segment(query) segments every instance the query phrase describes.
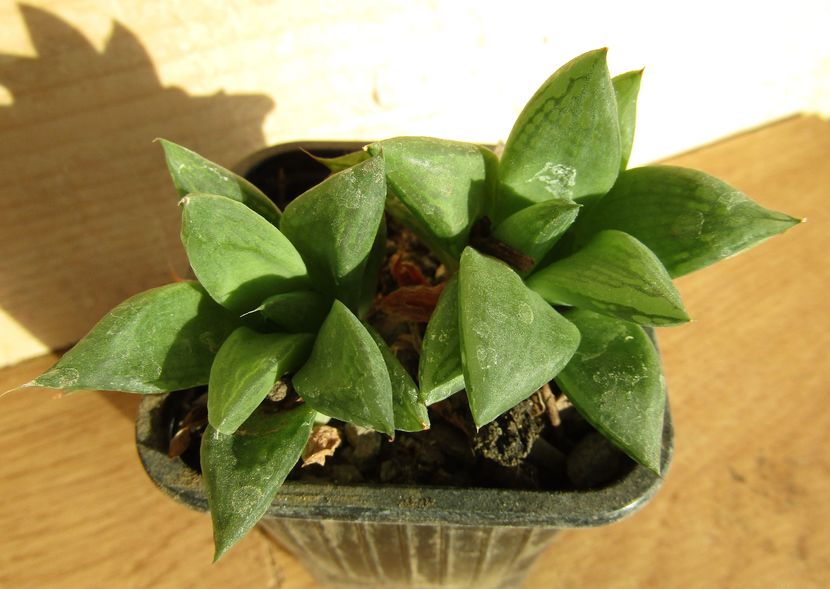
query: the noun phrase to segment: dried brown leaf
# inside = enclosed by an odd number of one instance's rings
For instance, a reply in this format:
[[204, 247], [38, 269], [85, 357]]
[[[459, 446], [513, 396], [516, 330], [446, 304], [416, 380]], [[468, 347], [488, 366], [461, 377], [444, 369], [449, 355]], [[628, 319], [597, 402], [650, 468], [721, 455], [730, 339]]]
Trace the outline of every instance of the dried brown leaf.
[[334, 427], [326, 425], [316, 425], [313, 430], [304, 451], [302, 455], [303, 467], [313, 464], [324, 465], [326, 458], [334, 455], [336, 449], [340, 446], [342, 441], [340, 433], [338, 429]]

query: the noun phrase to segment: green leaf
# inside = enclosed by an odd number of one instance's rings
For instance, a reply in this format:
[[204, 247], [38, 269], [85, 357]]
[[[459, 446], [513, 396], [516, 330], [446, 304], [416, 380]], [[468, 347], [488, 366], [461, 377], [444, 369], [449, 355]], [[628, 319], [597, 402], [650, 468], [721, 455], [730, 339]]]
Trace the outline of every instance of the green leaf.
[[530, 206], [524, 208], [511, 215], [497, 226], [492, 236], [530, 257], [538, 264], [557, 242], [560, 237], [575, 220], [579, 211], [580, 205], [567, 198], [553, 198], [553, 199]]
[[364, 150], [360, 150], [340, 156], [331, 158], [319, 157], [309, 153], [308, 155], [321, 164], [327, 167], [332, 172], [338, 172], [349, 168], [370, 158], [370, 155]]
[[421, 431], [429, 428], [429, 416], [425, 405], [420, 401], [418, 388], [412, 378], [382, 337], [369, 324], [364, 324], [381, 353], [388, 371], [392, 387], [392, 396], [395, 430], [411, 432]]
[[650, 340], [639, 326], [584, 310], [566, 312], [566, 317], [578, 327], [582, 337], [578, 350], [556, 379], [557, 383], [582, 416], [601, 433], [634, 459], [659, 475], [662, 433], [665, 404], [665, 387], [658, 355]]
[[374, 340], [363, 325], [342, 302], [335, 300], [330, 312], [320, 329], [309, 360], [294, 376], [293, 383], [297, 391], [309, 405], [325, 415], [358, 425], [374, 429], [392, 436], [394, 432], [394, 416], [391, 381], [384, 359]]
[[383, 158], [374, 157], [329, 177], [294, 200], [285, 209], [280, 228], [296, 247], [305, 261], [312, 279], [319, 288], [344, 302], [354, 311], [358, 307], [367, 261], [376, 238], [383, 214], [386, 192]]
[[427, 326], [422, 345], [419, 366], [420, 397], [428, 405], [441, 401], [464, 388], [459, 329], [458, 300], [458, 282], [456, 274], [446, 284]]
[[224, 306], [240, 314], [256, 309], [266, 298], [275, 294], [308, 287], [308, 278], [305, 266], [299, 254], [291, 243], [277, 228], [240, 203], [220, 196], [204, 194], [191, 194], [182, 200], [183, 211], [181, 237], [192, 268], [200, 282], [215, 300]]
[[203, 435], [201, 449], [201, 462], [204, 486], [213, 523], [216, 561], [246, 535], [266, 512], [283, 482], [300, 457], [308, 441], [316, 414], [306, 403], [289, 411], [270, 414], [258, 409], [233, 435], [224, 434], [209, 426]]
[[208, 391], [208, 421], [218, 432], [231, 435], [248, 418], [264, 399], [279, 377], [297, 370], [307, 359], [314, 341], [313, 334], [258, 333], [246, 327], [239, 327], [226, 340], [217, 354], [211, 370]]
[[526, 287], [519, 276], [503, 262], [482, 255], [468, 247], [461, 257], [458, 292], [462, 361], [468, 399], [475, 423], [479, 427], [491, 421], [529, 396], [559, 373], [574, 353], [579, 342], [579, 331], [560, 315], [537, 294]]
[[474, 144], [423, 137], [399, 137], [368, 146], [370, 154], [382, 156], [386, 163], [386, 176], [389, 189], [409, 210], [418, 222], [410, 228], [417, 233], [428, 232], [430, 237], [449, 256], [457, 259], [468, 241], [469, 233], [476, 219], [490, 209], [498, 160], [490, 150]]
[[597, 233], [585, 247], [568, 257], [558, 261], [532, 275], [526, 284], [551, 304], [576, 306], [641, 324], [660, 326], [674, 325], [689, 321], [678, 292], [672, 283], [671, 278], [656, 256], [638, 240], [620, 231], [608, 230]]
[[528, 205], [555, 197], [577, 199], [592, 195], [603, 194], [611, 188], [618, 174], [620, 161], [620, 135], [615, 94], [606, 63], [606, 49], [589, 52], [576, 58], [555, 72], [534, 95], [519, 116], [506, 143], [500, 166], [500, 185], [497, 221]]
[[211, 299], [200, 285], [194, 282], [180, 282], [152, 289], [134, 296], [121, 303], [101, 319], [84, 338], [65, 354], [57, 364], [27, 385], [67, 390], [108, 390], [141, 393], [162, 393], [207, 384], [214, 357], [224, 340], [238, 324], [238, 320]]
[[631, 152], [635, 133], [637, 100], [642, 79], [643, 69], [622, 74], [613, 78], [612, 81], [616, 97], [621, 143], [621, 157], [620, 170], [625, 170], [627, 166]]
[[366, 316], [370, 310], [374, 302], [380, 274], [380, 269], [386, 256], [387, 234], [387, 225], [385, 216], [381, 216], [381, 222], [367, 260], [363, 273], [360, 301], [358, 309], [358, 316], [362, 318]]
[[258, 309], [264, 317], [279, 327], [289, 332], [301, 332], [316, 333], [328, 314], [332, 302], [330, 298], [315, 292], [303, 290], [277, 294], [266, 299]]
[[672, 277], [678, 277], [739, 253], [799, 223], [799, 219], [763, 208], [726, 183], [699, 171], [669, 166], [647, 166], [623, 172], [614, 188], [591, 208], [587, 215], [575, 225], [577, 247], [589, 241], [595, 233], [605, 229], [617, 229], [635, 237], [657, 255]]
[[219, 195], [242, 203], [275, 225], [279, 224], [281, 213], [277, 205], [249, 181], [222, 167], [208, 160], [188, 149], [167, 140], [159, 139], [164, 151], [167, 165], [177, 191], [181, 197], [194, 193], [203, 193]]

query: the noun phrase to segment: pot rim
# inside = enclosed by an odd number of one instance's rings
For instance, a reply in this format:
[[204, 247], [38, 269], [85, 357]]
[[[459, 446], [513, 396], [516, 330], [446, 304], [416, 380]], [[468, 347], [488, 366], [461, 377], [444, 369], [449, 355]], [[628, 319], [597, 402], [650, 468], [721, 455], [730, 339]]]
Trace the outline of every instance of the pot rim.
[[[557, 491], [541, 491], [483, 488], [459, 488], [377, 484], [347, 485], [285, 481], [264, 516], [278, 518], [320, 519], [385, 523], [478, 525], [551, 528], [594, 527], [614, 522], [635, 512], [649, 501], [661, 485], [673, 455], [673, 426], [667, 400], [664, 421], [660, 476], [638, 464], [614, 483], [601, 489]], [[171, 394], [145, 396], [141, 401], [136, 429], [137, 448], [141, 461], [153, 482], [167, 494], [197, 510], [207, 511], [207, 501], [201, 483], [201, 476], [179, 458], [168, 458], [163, 406]]]

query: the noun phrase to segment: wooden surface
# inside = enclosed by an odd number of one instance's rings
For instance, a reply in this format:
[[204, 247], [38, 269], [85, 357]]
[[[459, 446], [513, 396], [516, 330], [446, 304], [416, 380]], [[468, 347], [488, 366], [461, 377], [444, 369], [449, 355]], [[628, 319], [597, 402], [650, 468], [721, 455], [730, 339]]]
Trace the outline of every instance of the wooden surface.
[[[830, 411], [826, 410], [830, 386], [830, 318], [826, 288], [830, 285], [828, 189], [830, 185], [830, 125], [813, 118], [795, 118], [683, 155], [671, 163], [700, 168], [725, 179], [766, 205], [810, 220], [748, 253], [679, 280], [679, 288], [695, 323], [659, 332], [676, 426], [676, 456], [663, 489], [644, 512], [605, 529], [565, 531], [535, 567], [526, 586], [552, 588], [824, 588], [830, 586]], [[208, 517], [187, 511], [152, 487], [136, 457], [132, 429], [137, 397], [89, 392], [59, 399], [49, 391], [27, 390], [0, 398], [0, 588], [78, 587], [261, 587], [307, 589], [317, 586], [294, 560], [255, 532], [216, 565], [211, 565], [211, 532]], [[43, 357], [0, 372], [0, 392], [23, 382], [48, 367], [53, 358]]]

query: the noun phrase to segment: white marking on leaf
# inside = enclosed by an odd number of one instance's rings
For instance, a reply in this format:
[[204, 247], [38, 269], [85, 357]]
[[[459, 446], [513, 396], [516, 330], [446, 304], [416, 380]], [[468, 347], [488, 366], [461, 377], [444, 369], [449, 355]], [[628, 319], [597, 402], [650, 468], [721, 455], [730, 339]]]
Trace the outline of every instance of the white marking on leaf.
[[555, 196], [569, 196], [573, 191], [575, 184], [577, 171], [572, 167], [562, 164], [555, 164], [551, 162], [546, 162], [543, 168], [539, 171], [527, 181], [528, 183], [536, 181], [541, 183], [545, 186], [546, 190]]

